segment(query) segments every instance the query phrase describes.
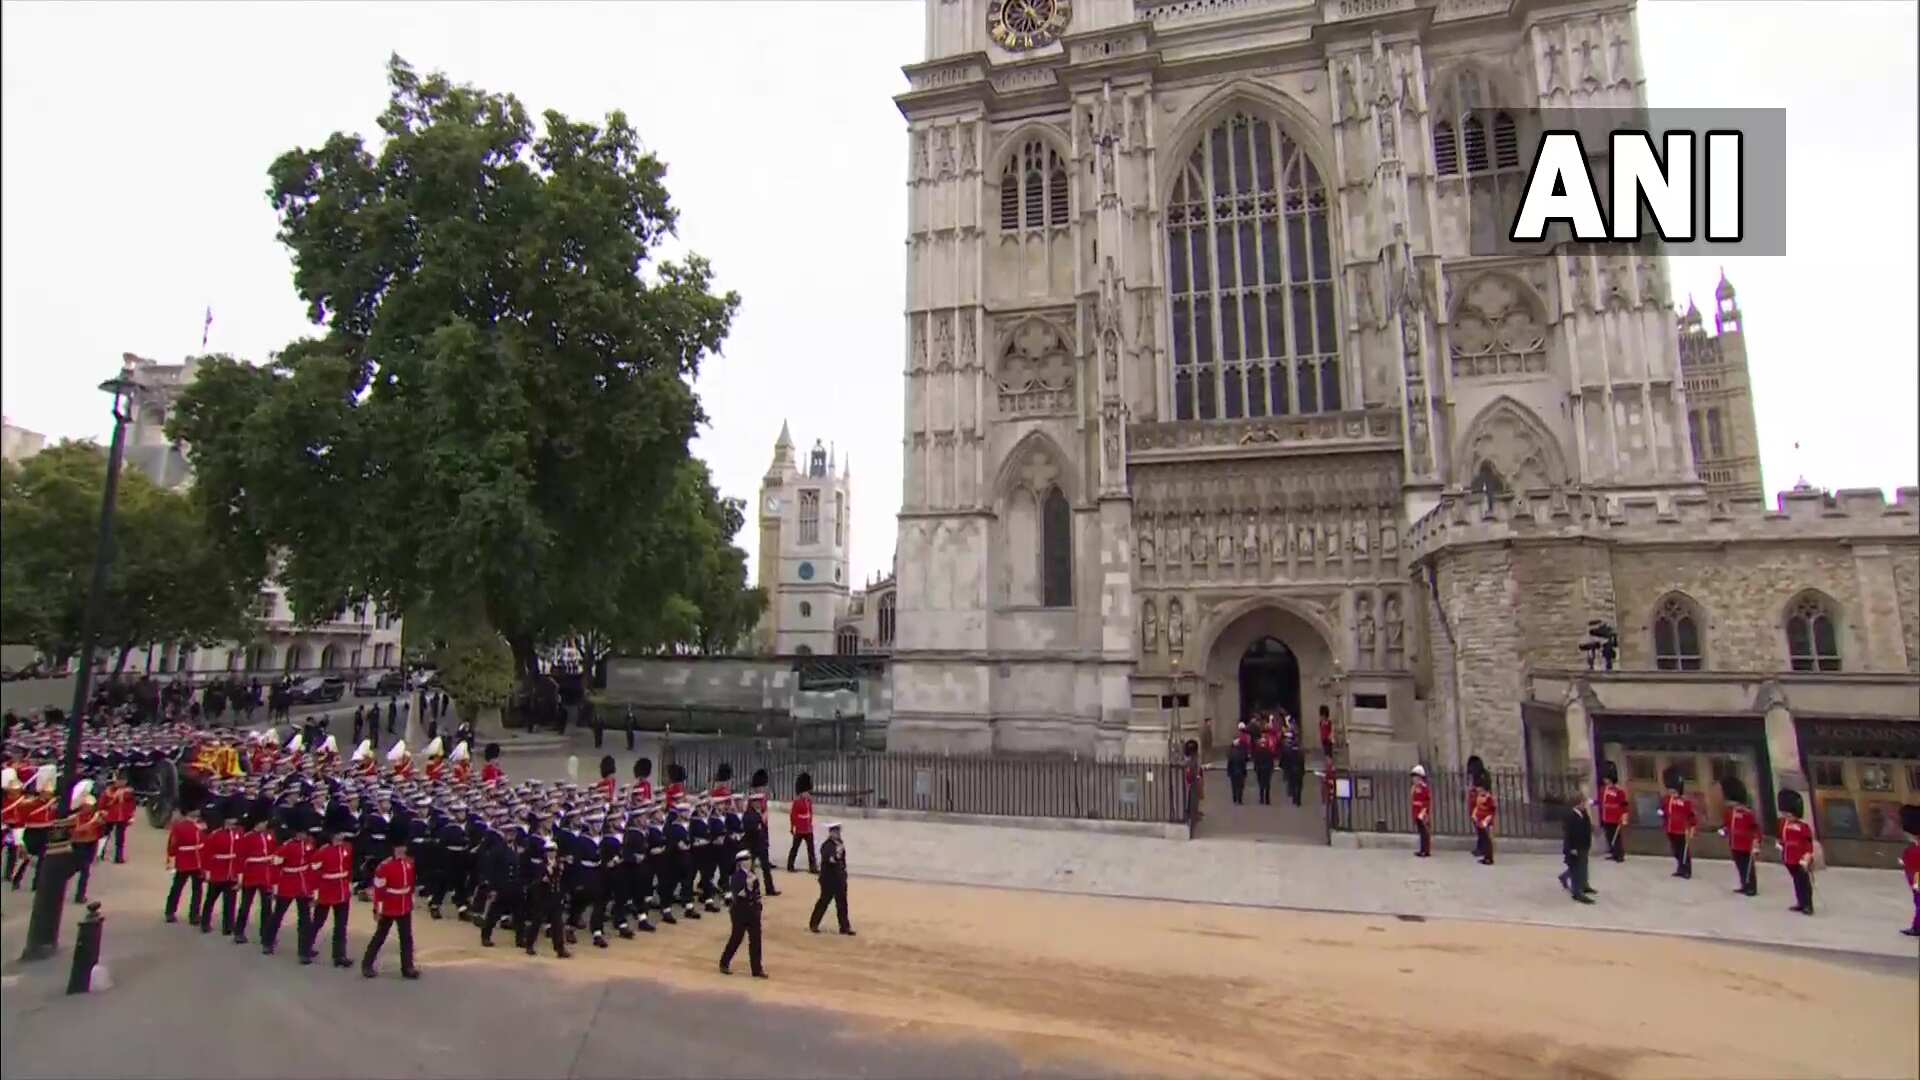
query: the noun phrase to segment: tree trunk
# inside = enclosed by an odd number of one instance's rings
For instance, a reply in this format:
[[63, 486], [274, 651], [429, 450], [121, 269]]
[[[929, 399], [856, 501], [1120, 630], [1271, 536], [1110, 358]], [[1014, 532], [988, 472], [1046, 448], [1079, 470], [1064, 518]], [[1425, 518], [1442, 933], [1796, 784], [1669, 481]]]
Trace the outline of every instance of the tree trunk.
[[131, 645], [121, 647], [117, 655], [111, 676], [116, 678], [122, 674], [126, 663], [133, 649]]
[[539, 676], [538, 658], [532, 639], [523, 635], [508, 635], [506, 639], [512, 651], [517, 673], [529, 684]]

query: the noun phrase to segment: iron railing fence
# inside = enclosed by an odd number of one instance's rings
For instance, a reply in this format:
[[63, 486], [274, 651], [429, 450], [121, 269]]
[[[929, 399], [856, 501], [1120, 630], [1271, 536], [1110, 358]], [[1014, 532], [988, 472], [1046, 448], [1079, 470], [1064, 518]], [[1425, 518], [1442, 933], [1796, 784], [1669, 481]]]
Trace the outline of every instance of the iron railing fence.
[[[1490, 780], [1497, 806], [1495, 833], [1500, 836], [1537, 839], [1558, 838], [1562, 834], [1564, 808], [1569, 798], [1577, 796], [1582, 774], [1527, 774], [1519, 770], [1491, 770]], [[1406, 769], [1357, 768], [1341, 770], [1337, 775], [1348, 781], [1349, 798], [1338, 799], [1333, 819], [1334, 828], [1347, 832], [1415, 833], [1411, 804], [1411, 777]], [[1432, 829], [1436, 836], [1468, 836], [1474, 833], [1467, 801], [1470, 779], [1464, 770], [1429, 770], [1427, 778], [1432, 792]]]
[[709, 789], [722, 762], [730, 766], [734, 791], [745, 791], [755, 769], [767, 769], [772, 799], [790, 801], [796, 778], [803, 772], [811, 776], [815, 804], [913, 810], [991, 816], [1068, 818], [1132, 822], [1177, 823], [1186, 820], [1186, 799], [1177, 764], [1155, 760], [1100, 760], [1067, 756], [1009, 755], [951, 755], [866, 750], [859, 747], [802, 749], [774, 739], [684, 738], [668, 736], [658, 744], [656, 783], [676, 764], [686, 769], [689, 791]]

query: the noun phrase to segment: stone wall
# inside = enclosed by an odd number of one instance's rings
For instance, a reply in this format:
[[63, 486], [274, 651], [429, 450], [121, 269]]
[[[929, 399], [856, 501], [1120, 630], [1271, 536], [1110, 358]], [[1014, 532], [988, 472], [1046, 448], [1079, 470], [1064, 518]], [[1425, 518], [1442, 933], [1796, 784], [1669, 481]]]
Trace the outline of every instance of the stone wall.
[[1521, 673], [1516, 661], [1523, 647], [1518, 609], [1523, 599], [1509, 549], [1482, 546], [1452, 555], [1440, 563], [1437, 574], [1439, 601], [1453, 632], [1452, 660], [1457, 669], [1459, 726], [1464, 739], [1461, 755], [1479, 754], [1491, 766], [1518, 767], [1521, 757], [1520, 721]]
[[1620, 597], [1621, 668], [1639, 671], [1654, 668], [1652, 627], [1658, 603], [1670, 593], [1680, 592], [1695, 603], [1705, 617], [1702, 639], [1706, 667], [1713, 670], [1778, 671], [1788, 667], [1783, 617], [1788, 604], [1804, 590], [1817, 589], [1836, 601], [1842, 611], [1842, 664], [1861, 655], [1856, 643], [1862, 633], [1856, 621], [1862, 605], [1852, 552], [1843, 546], [1784, 543], [1751, 543], [1736, 548], [1678, 546], [1614, 551], [1613, 561]]
[[1893, 557], [1893, 575], [1907, 661], [1907, 670], [1920, 674], [1920, 546], [1903, 551], [1895, 551]]

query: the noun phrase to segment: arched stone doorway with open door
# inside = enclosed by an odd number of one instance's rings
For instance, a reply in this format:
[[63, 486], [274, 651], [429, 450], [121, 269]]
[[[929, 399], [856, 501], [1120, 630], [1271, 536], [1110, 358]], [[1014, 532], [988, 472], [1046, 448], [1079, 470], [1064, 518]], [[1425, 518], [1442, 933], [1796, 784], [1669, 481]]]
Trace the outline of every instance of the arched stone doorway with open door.
[[[1204, 673], [1204, 702], [1216, 760], [1225, 756], [1239, 722], [1256, 713], [1283, 709], [1300, 719], [1305, 738], [1311, 740], [1318, 707], [1334, 704], [1338, 670], [1330, 643], [1336, 636], [1317, 607], [1280, 597], [1253, 597], [1220, 607], [1204, 617], [1194, 642]], [[1239, 837], [1258, 840], [1325, 843], [1327, 836], [1318, 780], [1309, 772], [1298, 808], [1285, 798], [1280, 778], [1275, 779], [1273, 802], [1263, 805], [1256, 800], [1254, 778], [1249, 776], [1245, 802], [1233, 804], [1225, 773], [1217, 768], [1207, 770], [1206, 815], [1199, 834], [1205, 837]]]

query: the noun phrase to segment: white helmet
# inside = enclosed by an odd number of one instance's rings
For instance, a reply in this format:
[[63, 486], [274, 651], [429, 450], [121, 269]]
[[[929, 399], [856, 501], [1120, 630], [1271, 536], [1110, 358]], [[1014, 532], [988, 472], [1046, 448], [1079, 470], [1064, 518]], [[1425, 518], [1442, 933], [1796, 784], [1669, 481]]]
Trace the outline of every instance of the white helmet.
[[89, 779], [82, 779], [74, 784], [69, 794], [69, 805], [77, 807], [92, 799], [93, 781]]
[[43, 794], [52, 794], [56, 788], [56, 776], [51, 766], [42, 766], [35, 772], [34, 781], [37, 790]]
[[1410, 770], [1411, 774], [1415, 776], [1422, 777], [1426, 777], [1426, 771], [1422, 765], [1416, 764]]
[[0, 769], [0, 790], [13, 790], [24, 787], [16, 770], [10, 767]]
[[455, 746], [450, 759], [456, 763], [469, 761], [470, 755], [470, 750], [467, 742], [462, 741]]
[[398, 764], [407, 754], [407, 747], [404, 738], [396, 742], [387, 755], [388, 762], [392, 764]]
[[327, 754], [337, 755], [338, 751], [338, 746], [336, 736], [332, 734], [328, 734], [320, 749], [320, 753]]
[[352, 757], [355, 761], [372, 759], [373, 755], [373, 745], [370, 738], [362, 740], [353, 753]]
[[435, 736], [428, 744], [425, 751], [426, 755], [430, 758], [438, 758], [444, 756], [445, 752], [444, 748], [443, 739], [439, 736]]
[[278, 736], [276, 727], [270, 727], [257, 734], [257, 740], [263, 743], [270, 743], [278, 745]]
[[287, 751], [294, 753], [298, 753], [304, 751], [304, 732], [297, 732], [289, 742], [286, 747]]

